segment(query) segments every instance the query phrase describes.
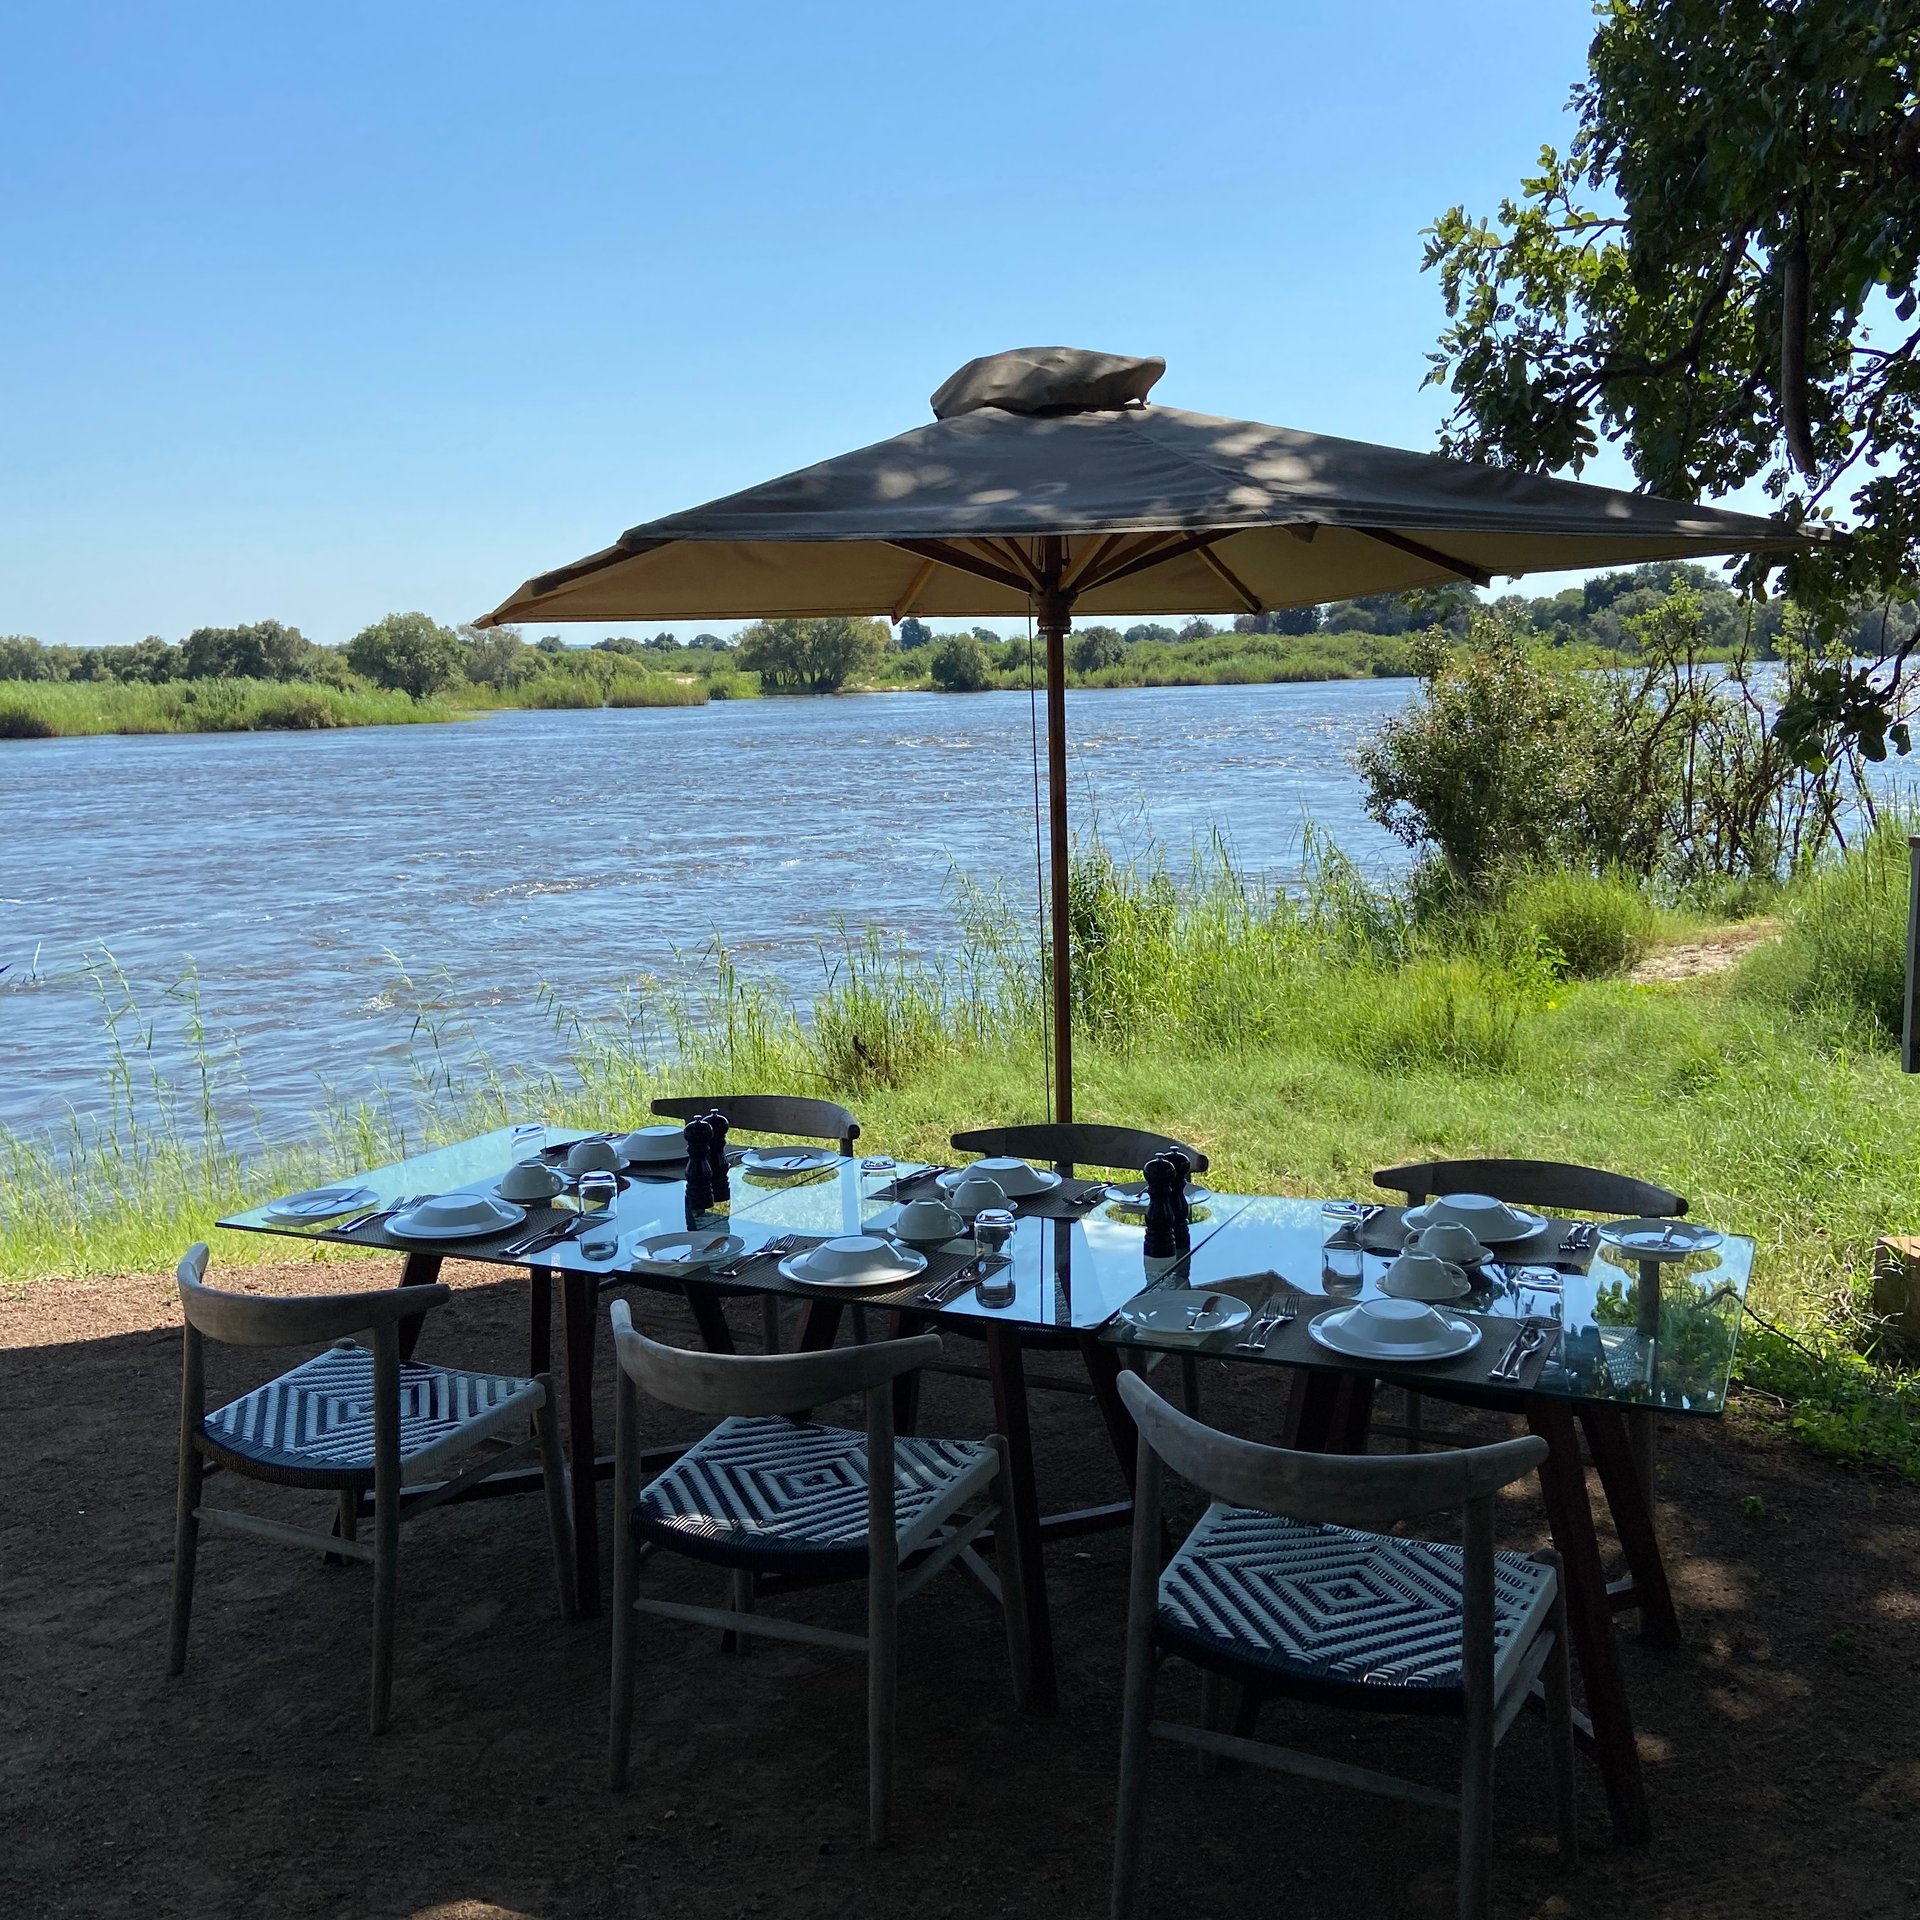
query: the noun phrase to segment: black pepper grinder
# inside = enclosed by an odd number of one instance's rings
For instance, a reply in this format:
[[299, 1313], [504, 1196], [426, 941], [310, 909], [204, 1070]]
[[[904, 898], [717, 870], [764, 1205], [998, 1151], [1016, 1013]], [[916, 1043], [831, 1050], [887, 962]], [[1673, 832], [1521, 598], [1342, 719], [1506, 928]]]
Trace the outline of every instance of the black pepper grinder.
[[1177, 1177], [1173, 1187], [1174, 1232], [1176, 1251], [1182, 1255], [1191, 1251], [1191, 1206], [1188, 1196], [1188, 1188], [1193, 1172], [1193, 1163], [1184, 1152], [1176, 1148], [1168, 1148], [1160, 1156], [1175, 1169]]
[[708, 1207], [716, 1207], [730, 1204], [730, 1185], [726, 1143], [731, 1125], [724, 1114], [716, 1109], [708, 1112], [704, 1117], [708, 1132]]
[[1144, 1254], [1147, 1259], [1171, 1258], [1178, 1253], [1174, 1200], [1178, 1185], [1178, 1171], [1157, 1155], [1142, 1169], [1148, 1196], [1145, 1220]]
[[710, 1145], [711, 1129], [709, 1121], [703, 1117], [695, 1117], [687, 1122], [683, 1131], [687, 1149], [686, 1201], [689, 1216], [707, 1211], [713, 1204]]

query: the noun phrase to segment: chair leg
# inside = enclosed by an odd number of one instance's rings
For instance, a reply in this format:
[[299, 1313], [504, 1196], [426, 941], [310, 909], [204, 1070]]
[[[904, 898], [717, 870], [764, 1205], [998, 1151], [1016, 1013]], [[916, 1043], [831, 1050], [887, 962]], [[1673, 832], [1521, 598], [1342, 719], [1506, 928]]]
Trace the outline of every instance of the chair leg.
[[1564, 1595], [1559, 1585], [1558, 1556], [1551, 1556], [1556, 1572], [1556, 1590], [1550, 1625], [1555, 1644], [1543, 1675], [1556, 1805], [1559, 1851], [1567, 1867], [1577, 1866], [1578, 1854], [1574, 1715], [1571, 1682], [1571, 1663]]
[[869, 1841], [875, 1849], [888, 1844], [896, 1719], [897, 1649], [898, 1619], [895, 1580], [870, 1576], [868, 1638]]
[[[749, 1615], [754, 1611], [755, 1597], [754, 1575], [746, 1569], [736, 1568], [730, 1574], [730, 1608], [738, 1615]], [[751, 1638], [743, 1629], [730, 1636], [733, 1642], [732, 1650], [742, 1657], [751, 1652]]]
[[395, 1628], [399, 1531], [399, 1502], [395, 1496], [376, 1497], [374, 1518], [374, 1608], [372, 1638], [372, 1691], [369, 1728], [375, 1736], [386, 1731], [390, 1715]]
[[543, 1481], [562, 1618], [570, 1622], [578, 1616], [578, 1599], [575, 1574], [575, 1557], [566, 1468], [555, 1408], [551, 1378], [545, 1381], [547, 1392], [534, 1417], [542, 1465]]
[[[1217, 1673], [1209, 1669], [1201, 1669], [1201, 1725], [1211, 1731], [1222, 1731], [1226, 1718], [1227, 1682]], [[1213, 1778], [1219, 1774], [1222, 1765], [1219, 1755], [1198, 1749], [1195, 1756], [1201, 1778]]]
[[610, 1789], [621, 1790], [628, 1785], [633, 1699], [633, 1676], [637, 1619], [633, 1604], [637, 1582], [638, 1554], [626, 1513], [616, 1513], [614, 1540], [612, 1658], [608, 1776]]
[[1148, 1744], [1158, 1660], [1145, 1634], [1129, 1638], [1125, 1674], [1114, 1863], [1110, 1902], [1110, 1920], [1130, 1920], [1136, 1906], [1139, 1858], [1142, 1838]]
[[358, 1490], [344, 1489], [338, 1494], [337, 1515], [337, 1533], [339, 1538], [348, 1541], [356, 1540], [360, 1496]]
[[781, 1351], [782, 1339], [780, 1299], [776, 1293], [768, 1292], [762, 1295], [763, 1337], [763, 1350], [770, 1355]]
[[199, 1503], [204, 1467], [203, 1457], [192, 1445], [183, 1445], [178, 1467], [176, 1525], [170, 1613], [169, 1673], [177, 1675], [184, 1671], [189, 1629], [197, 1551], [198, 1525], [194, 1512]]
[[1016, 1711], [1027, 1711], [1032, 1699], [1031, 1649], [1024, 1567], [1011, 1527], [1011, 1484], [1006, 1440], [997, 1434], [989, 1437], [1000, 1463], [991, 1494], [997, 1509], [995, 1520], [996, 1541], [995, 1568], [1000, 1582], [1003, 1613]]
[[1180, 1372], [1183, 1407], [1190, 1417], [1198, 1418], [1200, 1414], [1200, 1383], [1196, 1356], [1191, 1353], [1185, 1353], [1180, 1356]]
[[1469, 1705], [1464, 1717], [1460, 1812], [1460, 1846], [1458, 1908], [1459, 1920], [1485, 1920], [1489, 1909], [1491, 1858], [1491, 1790], [1494, 1746], [1491, 1711], [1484, 1706], [1476, 1712], [1469, 1687]]
[[1423, 1404], [1421, 1395], [1409, 1389], [1404, 1394], [1405, 1404], [1406, 1445], [1407, 1452], [1416, 1454], [1420, 1451], [1423, 1440]]

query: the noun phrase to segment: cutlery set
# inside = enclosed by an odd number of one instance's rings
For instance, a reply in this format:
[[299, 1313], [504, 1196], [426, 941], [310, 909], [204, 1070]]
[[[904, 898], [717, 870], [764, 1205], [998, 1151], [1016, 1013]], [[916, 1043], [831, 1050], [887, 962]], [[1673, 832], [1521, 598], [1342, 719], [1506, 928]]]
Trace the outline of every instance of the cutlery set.
[[1000, 1268], [1011, 1265], [1007, 1257], [982, 1255], [969, 1262], [953, 1275], [919, 1294], [916, 1304], [932, 1306], [948, 1305]]
[[736, 1278], [748, 1265], [769, 1259], [783, 1258], [795, 1251], [800, 1237], [798, 1234], [789, 1233], [777, 1236], [759, 1248], [741, 1255], [724, 1266], [712, 1270], [712, 1277], [718, 1279]]
[[423, 1195], [408, 1195], [395, 1202], [362, 1213], [351, 1219], [337, 1223], [326, 1230], [330, 1233], [343, 1234], [355, 1232], [377, 1224], [404, 1211], [431, 1196]]
[[1535, 1321], [1522, 1325], [1488, 1375], [1490, 1381], [1517, 1382], [1524, 1371], [1526, 1362], [1547, 1343], [1556, 1331], [1555, 1323]]
[[1273, 1332], [1279, 1327], [1291, 1324], [1298, 1316], [1300, 1295], [1290, 1292], [1284, 1295], [1269, 1294], [1255, 1314], [1242, 1338], [1234, 1342], [1235, 1351], [1262, 1352]]

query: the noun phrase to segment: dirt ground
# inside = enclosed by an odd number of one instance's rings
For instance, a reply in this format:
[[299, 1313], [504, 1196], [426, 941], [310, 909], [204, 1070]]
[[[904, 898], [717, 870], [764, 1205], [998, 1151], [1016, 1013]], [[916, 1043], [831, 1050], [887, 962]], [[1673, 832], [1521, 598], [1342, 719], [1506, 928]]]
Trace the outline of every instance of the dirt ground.
[[[608, 1623], [560, 1624], [537, 1499], [442, 1509], [404, 1532], [394, 1729], [376, 1742], [365, 1732], [369, 1574], [225, 1535], [205, 1539], [188, 1674], [163, 1672], [180, 1338], [169, 1276], [91, 1283], [54, 1282], [0, 1295], [0, 1422], [10, 1474], [0, 1529], [0, 1913], [19, 1916], [376, 1916], [398, 1920], [1084, 1915], [1104, 1913], [1116, 1755], [1126, 1535], [1112, 1532], [1049, 1548], [1049, 1580], [1061, 1653], [1062, 1713], [1047, 1721], [1012, 1711], [997, 1618], [964, 1575], [938, 1580], [904, 1618], [896, 1845], [877, 1856], [864, 1847], [862, 1671], [845, 1655], [762, 1644], [740, 1659], [697, 1628], [645, 1623], [632, 1790], [616, 1797], [604, 1785]], [[1525, 1716], [1500, 1752], [1494, 1911], [1502, 1916], [1910, 1916], [1920, 1913], [1920, 1489], [1839, 1470], [1789, 1442], [1748, 1403], [1723, 1423], [1667, 1424], [1661, 1519], [1687, 1638], [1678, 1653], [1651, 1653], [1622, 1631], [1657, 1837], [1642, 1849], [1612, 1843], [1597, 1783], [1583, 1764], [1583, 1859], [1571, 1872], [1554, 1855], [1541, 1728]], [[1437, 1916], [1452, 1912], [1453, 1833], [1448, 1817], [1249, 1770], [1202, 1779], [1190, 1754], [1162, 1745], [1154, 1755], [1144, 1910], [1164, 1915]], [[457, 1298], [430, 1326], [422, 1356], [511, 1369], [523, 1347], [524, 1291], [482, 1269], [450, 1267]], [[1291, 1743], [1445, 1782], [1454, 1752], [1449, 1725], [1297, 1712], [1283, 1730]], [[1113, 1497], [1117, 1473], [1088, 1402], [1035, 1395], [1044, 1494], [1050, 1505]], [[1209, 1416], [1254, 1435], [1275, 1429], [1274, 1376], [1213, 1364], [1205, 1378]], [[990, 1417], [984, 1384], [930, 1380], [923, 1430], [980, 1433]], [[291, 1290], [367, 1283], [379, 1268], [215, 1268], [219, 1282]], [[212, 1387], [225, 1394], [279, 1369], [284, 1356], [217, 1353]], [[857, 1587], [787, 1602], [824, 1623], [858, 1626]], [[653, 1563], [656, 1591], [714, 1599], [712, 1571]], [[1503, 1543], [1534, 1544], [1540, 1519], [1526, 1496], [1504, 1510]], [[642, 1322], [690, 1339], [678, 1303], [638, 1294]], [[1196, 1690], [1175, 1667], [1162, 1700], [1184, 1714]], [[298, 1516], [295, 1497], [251, 1486], [252, 1505]]]

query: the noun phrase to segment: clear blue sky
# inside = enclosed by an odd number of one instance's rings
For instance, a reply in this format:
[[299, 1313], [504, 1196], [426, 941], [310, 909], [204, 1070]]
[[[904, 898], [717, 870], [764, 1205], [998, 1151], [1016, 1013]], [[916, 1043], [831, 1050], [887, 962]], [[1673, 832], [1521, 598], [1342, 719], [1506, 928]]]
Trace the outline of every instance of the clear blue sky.
[[977, 352], [1054, 342], [1166, 356], [1166, 402], [1413, 446], [1431, 445], [1441, 403], [1419, 385], [1440, 314], [1436, 287], [1418, 272], [1421, 226], [1454, 201], [1488, 211], [1565, 123], [1592, 22], [1586, 0], [1391, 0], [1365, 8], [1282, 0], [1236, 4], [643, 4], [60, 4], [0, 11], [0, 629], [82, 644], [278, 616], [331, 643], [392, 609], [471, 618], [531, 573], [597, 547], [628, 525], [918, 424], [936, 383]]

